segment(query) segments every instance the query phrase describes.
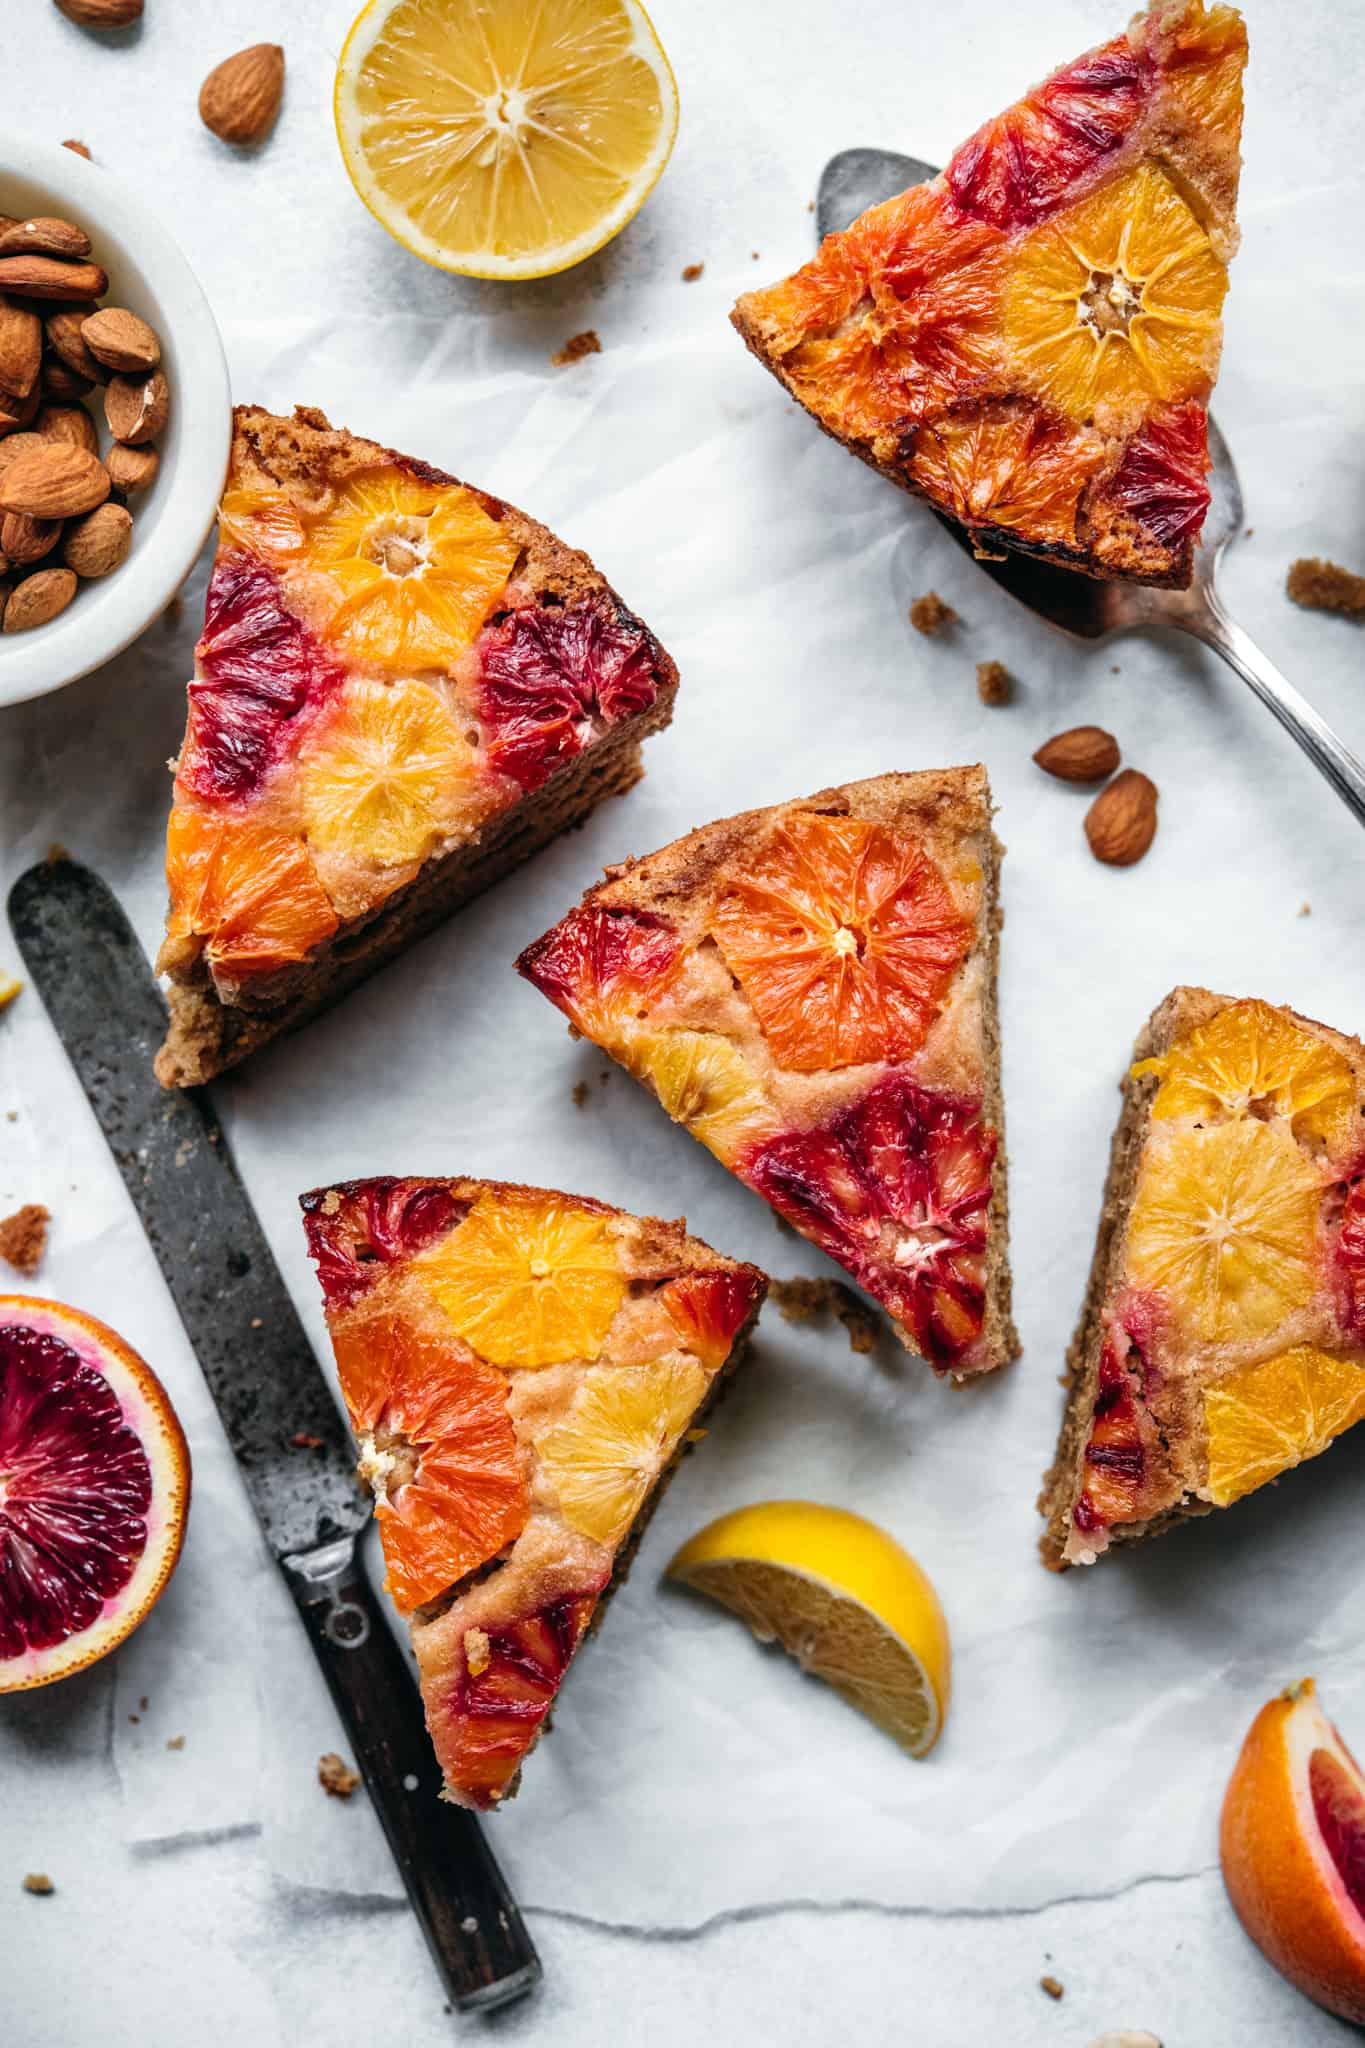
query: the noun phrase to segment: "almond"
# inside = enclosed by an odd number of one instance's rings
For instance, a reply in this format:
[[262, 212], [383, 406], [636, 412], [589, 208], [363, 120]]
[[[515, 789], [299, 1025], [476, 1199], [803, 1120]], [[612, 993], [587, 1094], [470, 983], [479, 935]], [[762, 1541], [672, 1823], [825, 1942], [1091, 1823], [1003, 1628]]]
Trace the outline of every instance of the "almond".
[[39, 392], [36, 388], [22, 399], [0, 387], [0, 435], [7, 435], [17, 428], [27, 427], [37, 413], [39, 402]]
[[94, 421], [88, 411], [80, 405], [48, 404], [42, 407], [35, 419], [33, 432], [47, 442], [66, 442], [97, 456], [99, 452], [98, 437]]
[[42, 395], [62, 400], [75, 400], [84, 397], [93, 387], [91, 380], [73, 371], [61, 360], [50, 355], [44, 359], [41, 381]]
[[69, 261], [56, 257], [38, 254], [0, 255], [0, 291], [26, 298], [65, 301], [96, 300], [103, 297], [108, 288], [108, 276], [98, 264], [86, 261]]
[[106, 502], [67, 527], [62, 546], [62, 559], [80, 578], [93, 579], [106, 575], [121, 565], [130, 550], [133, 520], [124, 507]]
[[4, 513], [0, 518], [0, 549], [13, 564], [27, 564], [39, 560], [50, 552], [60, 536], [61, 522], [53, 520], [36, 520], [24, 514]]
[[78, 376], [87, 381], [103, 381], [101, 365], [87, 346], [82, 330], [83, 321], [90, 316], [77, 308], [69, 308], [49, 315], [44, 322], [44, 336], [47, 349]]
[[1048, 774], [1068, 782], [1082, 784], [1102, 782], [1108, 778], [1120, 764], [1120, 749], [1114, 737], [1102, 728], [1082, 725], [1060, 733], [1043, 744], [1031, 757]]
[[0, 510], [26, 514], [35, 519], [63, 519], [90, 511], [108, 496], [111, 481], [101, 462], [87, 450], [65, 441], [44, 440], [40, 448], [27, 450], [0, 476]]
[[129, 447], [118, 441], [111, 445], [104, 459], [113, 488], [124, 496], [134, 495], [150, 487], [159, 470], [159, 456], [157, 450], [150, 446]]
[[134, 447], [156, 439], [165, 428], [169, 407], [169, 389], [163, 373], [157, 369], [149, 376], [140, 379], [119, 373], [112, 378], [105, 392], [104, 407], [107, 422], [114, 438]]
[[116, 372], [144, 375], [157, 368], [161, 358], [160, 343], [154, 330], [138, 316], [124, 308], [106, 307], [88, 316], [82, 324], [82, 335], [88, 349], [97, 362]]
[[1150, 847], [1156, 831], [1158, 791], [1149, 778], [1130, 768], [1117, 775], [1095, 798], [1085, 817], [1084, 828], [1091, 851], [1097, 859], [1109, 865], [1128, 866], [1140, 860]]
[[0, 297], [0, 386], [19, 396], [27, 396], [37, 380], [42, 358], [42, 323], [39, 315], [17, 300]]
[[5, 633], [27, 630], [47, 623], [64, 610], [75, 593], [77, 582], [76, 574], [68, 568], [50, 568], [31, 574], [13, 588], [5, 606], [3, 629]]
[[31, 217], [11, 225], [0, 234], [0, 256], [29, 253], [75, 258], [88, 256], [91, 248], [90, 238], [79, 226], [56, 217]]
[[143, 0], [56, 0], [56, 5], [67, 18], [84, 27], [101, 30], [117, 29], [129, 26], [141, 18], [143, 11]]
[[210, 72], [201, 89], [198, 103], [201, 120], [218, 138], [230, 144], [249, 145], [260, 141], [268, 132], [276, 116], [283, 91], [285, 59], [283, 48], [271, 43], [259, 43], [234, 54]]

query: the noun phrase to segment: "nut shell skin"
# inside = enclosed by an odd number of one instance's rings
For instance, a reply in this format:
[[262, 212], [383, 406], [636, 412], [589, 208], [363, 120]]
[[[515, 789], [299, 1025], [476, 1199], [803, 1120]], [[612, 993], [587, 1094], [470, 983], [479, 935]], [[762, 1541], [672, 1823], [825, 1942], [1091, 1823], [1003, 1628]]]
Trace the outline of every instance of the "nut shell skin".
[[1156, 832], [1158, 794], [1155, 784], [1138, 770], [1123, 770], [1100, 792], [1088, 810], [1084, 823], [1086, 838], [1096, 859], [1108, 865], [1129, 866], [1140, 860], [1150, 848]]
[[1119, 744], [1112, 735], [1098, 726], [1079, 726], [1055, 735], [1036, 750], [1031, 758], [1045, 773], [1074, 784], [1102, 783], [1118, 768], [1120, 760]]
[[262, 42], [238, 52], [218, 65], [205, 79], [199, 95], [199, 114], [206, 127], [219, 139], [235, 146], [249, 146], [262, 140], [272, 126], [278, 112], [284, 86], [285, 58], [282, 46]]

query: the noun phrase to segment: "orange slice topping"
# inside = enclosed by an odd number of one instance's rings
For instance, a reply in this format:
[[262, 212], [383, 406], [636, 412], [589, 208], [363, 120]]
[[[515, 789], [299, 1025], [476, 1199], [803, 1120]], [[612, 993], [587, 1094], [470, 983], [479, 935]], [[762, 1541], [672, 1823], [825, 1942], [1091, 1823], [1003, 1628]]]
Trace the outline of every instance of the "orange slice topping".
[[1223, 1507], [1325, 1449], [1338, 1435], [1365, 1417], [1365, 1366], [1351, 1360], [1332, 1356], [1312, 1346], [1303, 1345], [1234, 1372], [1205, 1394], [1204, 1408], [1208, 1439], [1208, 1487], [1211, 1500]]
[[375, 1315], [338, 1323], [333, 1332], [341, 1388], [362, 1450], [361, 1468], [378, 1495], [375, 1511], [388, 1570], [386, 1586], [404, 1612], [431, 1600], [494, 1555], [519, 1534], [527, 1518], [529, 1497], [509, 1407], [506, 1377], [456, 1343], [437, 1341], [400, 1316]]
[[1155, 1119], [1193, 1118], [1205, 1124], [1227, 1117], [1274, 1115], [1288, 1117], [1296, 1134], [1329, 1140], [1348, 1136], [1357, 1122], [1354, 1078], [1350, 1064], [1339, 1051], [1262, 1001], [1249, 1000], [1229, 1005], [1175, 1043], [1166, 1053], [1138, 1063], [1132, 1070], [1135, 1077], [1154, 1074], [1162, 1078], [1150, 1112]]
[[224, 813], [208, 814], [177, 804], [168, 824], [167, 875], [170, 894], [169, 941], [195, 935], [207, 939], [204, 951], [212, 967], [236, 978], [264, 974], [301, 960], [336, 930], [338, 920], [304, 844], [295, 836]]
[[440, 695], [425, 684], [416, 681], [390, 684], [352, 677], [334, 716], [304, 753], [302, 799], [309, 840], [315, 847], [349, 852], [387, 867], [422, 861], [443, 839], [456, 836], [491, 807], [491, 788], [479, 802], [477, 759]]
[[536, 1368], [578, 1359], [595, 1361], [628, 1288], [609, 1230], [611, 1215], [537, 1191], [505, 1190], [496, 1199], [484, 1194], [452, 1233], [413, 1262], [413, 1268], [463, 1338], [485, 1358], [498, 1365]]
[[1007, 405], [996, 407], [968, 407], [939, 416], [918, 432], [909, 455], [907, 470], [917, 485], [966, 525], [1018, 529], [1030, 540], [1074, 546], [1079, 492], [1106, 460], [1102, 442], [1031, 406]]
[[338, 494], [329, 509], [310, 527], [308, 554], [311, 562], [329, 572], [342, 596], [323, 636], [349, 657], [395, 672], [446, 667], [473, 642], [497, 594], [504, 588], [520, 550], [517, 541], [464, 486], [428, 482], [395, 467], [353, 478]]
[[921, 1046], [972, 940], [972, 923], [958, 910], [942, 875], [915, 838], [854, 818], [797, 814], [784, 821], [746, 863], [746, 873], [727, 882], [713, 912], [712, 929], [723, 954], [750, 1002], [776, 1059], [800, 1072], [910, 1056]]

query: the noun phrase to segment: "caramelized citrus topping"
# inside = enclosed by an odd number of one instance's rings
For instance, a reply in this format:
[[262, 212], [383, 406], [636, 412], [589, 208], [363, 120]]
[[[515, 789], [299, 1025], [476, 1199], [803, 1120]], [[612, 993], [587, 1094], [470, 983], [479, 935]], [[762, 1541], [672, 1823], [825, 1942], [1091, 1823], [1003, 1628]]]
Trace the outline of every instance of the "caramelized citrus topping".
[[541, 1367], [574, 1359], [596, 1360], [628, 1287], [609, 1231], [610, 1215], [537, 1191], [509, 1190], [482, 1196], [450, 1236], [414, 1260], [413, 1268], [461, 1335], [482, 1357], [503, 1366]]
[[1105, 460], [1103, 444], [1063, 420], [1028, 405], [1007, 404], [1003, 406], [966, 407], [940, 415], [918, 430], [906, 461], [909, 475], [927, 494], [966, 525], [1016, 529], [1030, 541], [1075, 546], [1078, 496]]
[[1205, 1123], [1224, 1118], [1275, 1115], [1289, 1118], [1295, 1133], [1327, 1140], [1345, 1135], [1359, 1120], [1355, 1100], [1355, 1081], [1349, 1061], [1327, 1041], [1293, 1023], [1278, 1010], [1256, 999], [1228, 1005], [1212, 1018], [1178, 1040], [1166, 1053], [1140, 1062], [1132, 1069], [1134, 1077], [1152, 1074], [1161, 1078], [1150, 1114], [1157, 1120], [1186, 1117]]
[[238, 979], [268, 973], [303, 959], [336, 929], [338, 921], [303, 843], [292, 835], [223, 812], [205, 813], [177, 804], [168, 824], [167, 871], [170, 899], [167, 939], [200, 936], [210, 965]]
[[492, 793], [480, 790], [477, 759], [442, 698], [423, 682], [381, 683], [353, 677], [335, 709], [302, 756], [302, 800], [308, 836], [315, 847], [351, 852], [385, 867], [422, 861], [441, 842], [469, 829], [489, 807]]
[[561, 1511], [572, 1529], [610, 1546], [619, 1542], [675, 1448], [707, 1389], [707, 1374], [691, 1360], [665, 1359], [634, 1367], [598, 1367], [585, 1374], [566, 1418], [539, 1441], [540, 1465], [555, 1489]]
[[1325, 1449], [1334, 1438], [1365, 1417], [1365, 1367], [1352, 1360], [1334, 1357], [1312, 1346], [1303, 1345], [1230, 1374], [1204, 1395], [1204, 1408], [1208, 1439], [1208, 1486], [1210, 1499], [1222, 1507]]

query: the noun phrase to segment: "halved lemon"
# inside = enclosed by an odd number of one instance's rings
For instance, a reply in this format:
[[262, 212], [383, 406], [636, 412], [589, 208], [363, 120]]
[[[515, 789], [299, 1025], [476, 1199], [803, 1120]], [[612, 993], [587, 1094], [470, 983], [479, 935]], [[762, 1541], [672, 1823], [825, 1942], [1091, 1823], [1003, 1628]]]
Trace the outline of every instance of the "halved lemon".
[[522, 279], [557, 273], [587, 257], [620, 231], [648, 198], [671, 153], [678, 122], [677, 89], [666, 55], [639, 0], [371, 0], [352, 26], [338, 64], [334, 101], [338, 137], [349, 176], [371, 213], [411, 252], [441, 269], [487, 278]]
[[668, 1567], [668, 1576], [718, 1601], [742, 1618], [761, 1642], [778, 1641], [806, 1672], [825, 1681], [915, 1757], [927, 1755], [941, 1732], [950, 1694], [951, 1658], [947, 1623], [933, 1586], [915, 1560], [886, 1532], [850, 1511], [802, 1501], [775, 1501], [736, 1510], [704, 1527], [679, 1550]]

